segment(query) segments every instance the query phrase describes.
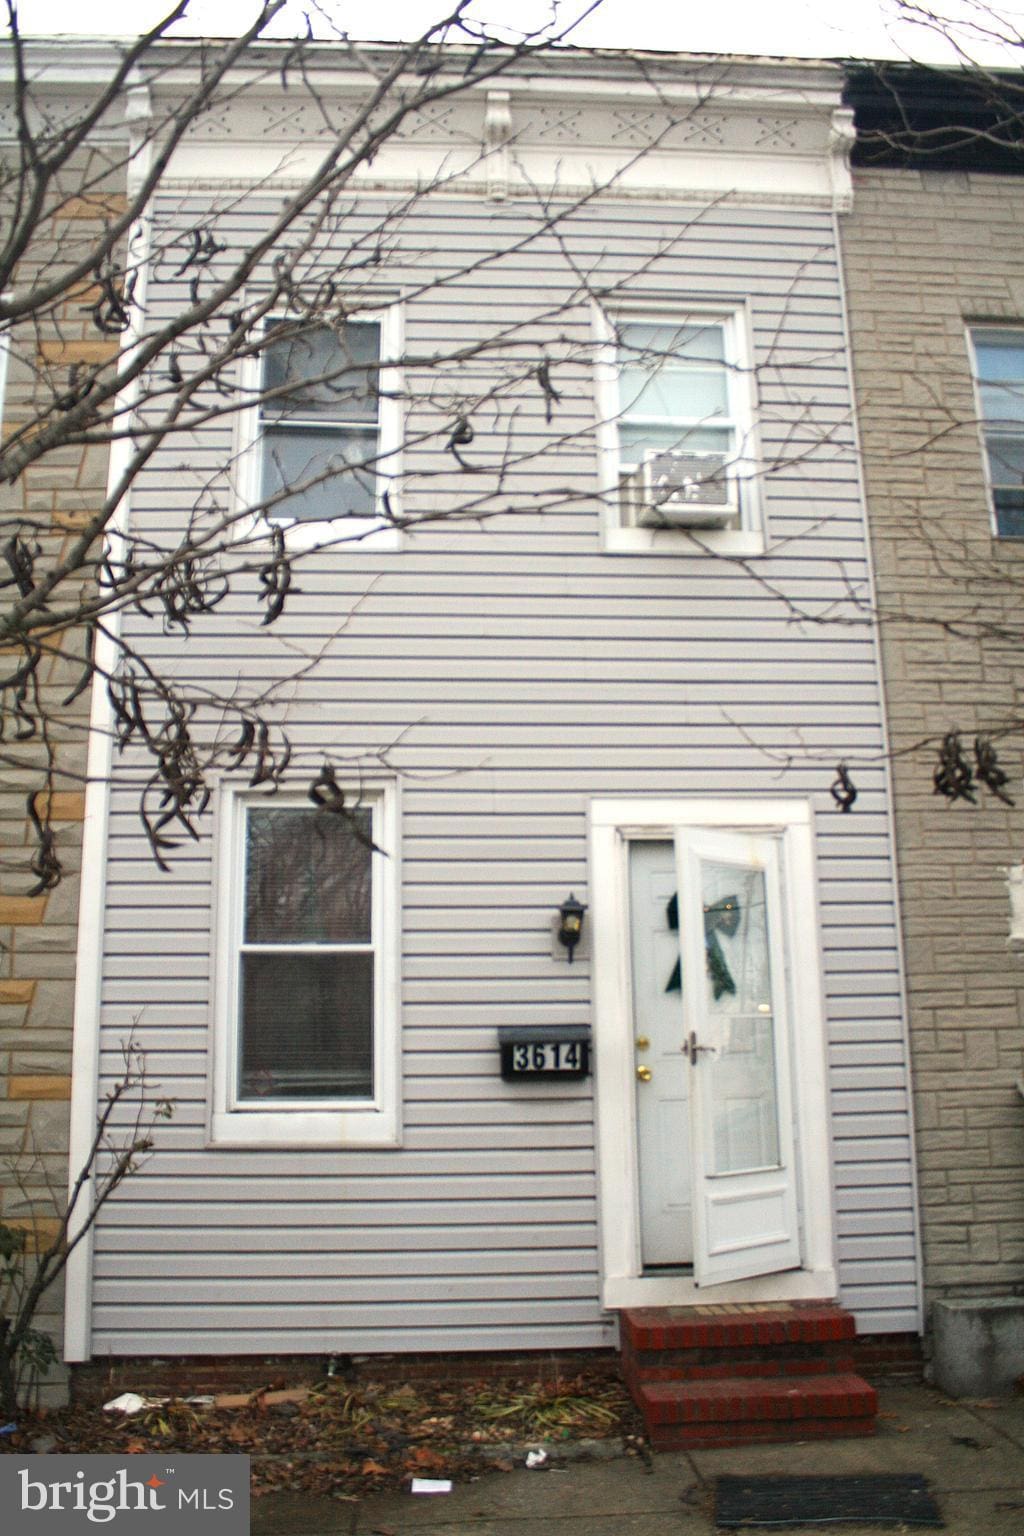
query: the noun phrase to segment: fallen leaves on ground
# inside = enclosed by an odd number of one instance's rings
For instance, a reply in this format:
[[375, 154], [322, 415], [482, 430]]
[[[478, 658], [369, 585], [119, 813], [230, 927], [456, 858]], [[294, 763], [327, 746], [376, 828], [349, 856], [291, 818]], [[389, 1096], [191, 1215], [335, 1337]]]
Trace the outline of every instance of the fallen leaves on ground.
[[[252, 1456], [252, 1492], [297, 1491], [345, 1498], [408, 1483], [413, 1476], [442, 1476], [464, 1481], [486, 1470], [511, 1470], [522, 1457], [485, 1455], [487, 1446], [545, 1441], [551, 1449], [576, 1440], [621, 1437], [633, 1444], [642, 1432], [638, 1415], [621, 1381], [596, 1370], [545, 1384], [533, 1381], [393, 1384], [332, 1379], [302, 1390], [237, 1393], [208, 1405], [170, 1399], [129, 1418], [114, 1418], [97, 1406], [76, 1405], [44, 1415], [47, 1434], [56, 1438], [55, 1450], [67, 1453], [245, 1453]], [[44, 1419], [30, 1415], [0, 1445], [11, 1452], [30, 1452]]]

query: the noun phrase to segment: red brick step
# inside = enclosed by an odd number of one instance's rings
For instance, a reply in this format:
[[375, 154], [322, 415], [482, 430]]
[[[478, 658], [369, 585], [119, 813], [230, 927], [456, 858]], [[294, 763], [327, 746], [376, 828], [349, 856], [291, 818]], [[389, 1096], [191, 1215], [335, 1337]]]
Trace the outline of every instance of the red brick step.
[[829, 1440], [872, 1436], [877, 1429], [874, 1416], [855, 1419], [804, 1419], [788, 1422], [756, 1420], [730, 1424], [673, 1424], [655, 1427], [648, 1431], [651, 1448], [656, 1452], [682, 1450], [731, 1448], [752, 1444], [792, 1444], [812, 1440]]
[[622, 1338], [636, 1350], [658, 1350], [762, 1346], [849, 1341], [856, 1337], [854, 1316], [844, 1309], [826, 1302], [807, 1302], [776, 1307], [632, 1308], [621, 1312]]
[[874, 1389], [854, 1373], [852, 1351], [857, 1326], [851, 1313], [827, 1301], [760, 1306], [724, 1305], [689, 1308], [633, 1308], [621, 1314], [622, 1359], [625, 1379], [643, 1415], [655, 1449], [871, 1434], [874, 1430], [877, 1399]]
[[874, 1430], [877, 1401], [875, 1390], [859, 1376], [849, 1374], [784, 1380], [716, 1380], [696, 1382], [654, 1382], [642, 1386], [637, 1397], [656, 1448], [738, 1444], [751, 1440], [770, 1441], [871, 1434]]

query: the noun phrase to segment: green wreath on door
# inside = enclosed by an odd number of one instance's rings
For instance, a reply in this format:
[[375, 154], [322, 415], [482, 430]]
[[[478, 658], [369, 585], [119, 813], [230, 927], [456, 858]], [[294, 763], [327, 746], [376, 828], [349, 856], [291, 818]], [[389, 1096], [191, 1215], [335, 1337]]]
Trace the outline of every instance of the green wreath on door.
[[[736, 895], [730, 895], [704, 907], [704, 928], [707, 971], [712, 985], [713, 996], [716, 1001], [726, 993], [735, 995], [737, 990], [718, 938], [719, 933], [731, 936], [736, 933], [740, 920], [740, 904]], [[671, 931], [679, 932], [678, 892], [669, 899], [666, 910], [667, 923]], [[677, 958], [665, 992], [682, 991], [681, 959]]]

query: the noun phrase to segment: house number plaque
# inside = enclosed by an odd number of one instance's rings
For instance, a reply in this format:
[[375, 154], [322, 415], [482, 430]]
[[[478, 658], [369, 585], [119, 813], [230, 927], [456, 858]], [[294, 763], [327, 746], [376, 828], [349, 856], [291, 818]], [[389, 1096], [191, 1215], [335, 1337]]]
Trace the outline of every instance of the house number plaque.
[[583, 1078], [590, 1073], [590, 1031], [587, 1025], [550, 1026], [503, 1026], [498, 1031], [502, 1078], [509, 1081], [540, 1079], [565, 1081]]

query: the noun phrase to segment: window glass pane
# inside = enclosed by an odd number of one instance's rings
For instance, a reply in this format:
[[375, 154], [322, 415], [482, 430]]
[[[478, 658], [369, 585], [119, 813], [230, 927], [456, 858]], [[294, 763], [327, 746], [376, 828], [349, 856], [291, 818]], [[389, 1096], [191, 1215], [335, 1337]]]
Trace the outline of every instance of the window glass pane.
[[724, 329], [720, 322], [711, 320], [705, 323], [671, 324], [624, 323], [617, 326], [618, 352], [620, 360], [628, 366], [639, 366], [649, 373], [665, 358], [724, 361]]
[[778, 1164], [779, 1148], [774, 1029], [764, 875], [762, 870], [710, 860], [701, 862], [706, 963], [701, 1004], [717, 1047], [700, 1065], [711, 1115], [712, 1172], [723, 1174]]
[[632, 367], [622, 369], [619, 381], [620, 410], [627, 415], [636, 415], [702, 419], [729, 415], [728, 382], [724, 369], [682, 368], [665, 365], [652, 375]]
[[248, 1101], [263, 1099], [366, 1098], [373, 1094], [373, 956], [366, 953], [263, 953], [241, 955], [239, 1097]]
[[646, 452], [679, 449], [690, 452], [709, 452], [731, 456], [733, 435], [730, 429], [699, 426], [687, 429], [676, 426], [660, 426], [640, 425], [624, 422], [619, 425], [620, 458], [624, 469], [640, 464]]
[[987, 423], [1006, 422], [1017, 423], [1024, 422], [1024, 378], [1016, 381], [1001, 383], [982, 382], [980, 392], [983, 418]]
[[[378, 416], [378, 368], [366, 366], [380, 362], [380, 325], [376, 322], [348, 322], [338, 330], [325, 326], [313, 326], [296, 333], [290, 321], [271, 322], [269, 342], [263, 360], [263, 387], [267, 390], [287, 389], [287, 394], [264, 402], [260, 412], [265, 419], [318, 418], [339, 421], [376, 423]], [[287, 333], [278, 340], [272, 339], [275, 328], [287, 327]]]
[[276, 504], [269, 513], [271, 518], [293, 518], [305, 521], [320, 521], [349, 516], [372, 517], [376, 512], [376, 473], [372, 466], [378, 450], [377, 430], [280, 427], [265, 427], [263, 438], [263, 472], [261, 495], [264, 500], [285, 489], [301, 486], [330, 470], [330, 475]]
[[1002, 436], [993, 434], [986, 437], [990, 476], [993, 486], [1020, 488], [1024, 487], [1024, 437]]
[[1024, 333], [1001, 334], [990, 332], [973, 332], [980, 379], [987, 380], [1024, 379]]
[[370, 943], [371, 931], [372, 852], [370, 848], [371, 814], [367, 809], [353, 811], [352, 818], [317, 810], [250, 807], [246, 818], [245, 943]]
[[997, 528], [1000, 537], [1009, 538], [1024, 538], [1024, 489], [1010, 490], [997, 488], [994, 492]]

